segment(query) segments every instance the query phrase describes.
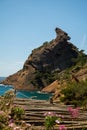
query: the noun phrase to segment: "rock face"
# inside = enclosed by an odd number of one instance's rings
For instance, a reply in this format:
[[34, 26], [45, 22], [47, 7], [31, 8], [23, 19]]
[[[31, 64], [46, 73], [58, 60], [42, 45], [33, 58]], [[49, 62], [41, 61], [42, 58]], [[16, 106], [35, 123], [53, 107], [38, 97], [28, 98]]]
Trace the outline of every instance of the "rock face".
[[34, 49], [31, 54], [25, 62], [23, 68], [23, 69], [12, 75], [8, 77], [7, 78], [4, 82], [3, 80], [3, 84], [10, 84], [14, 85], [17, 89], [34, 90], [40, 90], [50, 83], [51, 83], [52, 79], [50, 82], [47, 82], [47, 72], [51, 77], [51, 74], [56, 72], [60, 72], [73, 65], [73, 59], [78, 57], [78, 53], [77, 48], [71, 43], [67, 41], [71, 39], [70, 38], [67, 33], [62, 30], [58, 28], [55, 29], [56, 33], [56, 38], [53, 40], [52, 41], [43, 43], [43, 45], [38, 48]]
[[42, 89], [41, 92], [42, 92], [55, 93], [56, 90], [59, 89], [59, 85], [61, 87], [59, 82], [57, 81], [59, 80], [56, 80], [49, 85]]

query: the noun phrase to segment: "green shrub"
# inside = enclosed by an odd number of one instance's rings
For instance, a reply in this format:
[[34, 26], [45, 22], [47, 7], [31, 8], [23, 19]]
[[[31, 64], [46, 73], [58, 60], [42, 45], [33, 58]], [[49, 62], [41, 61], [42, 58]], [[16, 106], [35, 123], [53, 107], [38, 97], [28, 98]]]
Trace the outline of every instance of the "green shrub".
[[[56, 120], [58, 120], [58, 115], [56, 113], [52, 112], [47, 112], [44, 114], [45, 118], [45, 124], [46, 130], [53, 130], [55, 128], [53, 128], [56, 122]], [[58, 121], [58, 122], [59, 122], [60, 121]]]
[[77, 58], [71, 60], [77, 65], [74, 66], [82, 66], [83, 67], [87, 62], [87, 55], [85, 53], [84, 55], [84, 50], [80, 50], [82, 51], [79, 51], [78, 56]]
[[35, 77], [33, 81], [31, 79], [31, 83], [34, 85], [37, 85], [38, 87], [38, 85], [43, 87], [44, 85], [43, 80], [48, 84], [52, 83], [55, 79], [54, 74], [50, 72], [47, 71], [43, 72], [37, 70], [35, 73]]
[[87, 103], [86, 99], [87, 101], [87, 81], [82, 81], [79, 83], [76, 82], [72, 83], [73, 82], [69, 83], [71, 82], [68, 83], [66, 88], [61, 90], [61, 93], [65, 96], [63, 96], [59, 99], [63, 102], [65, 102], [65, 104], [72, 104], [76, 106], [83, 106], [84, 104], [84, 107]]
[[14, 106], [11, 110], [11, 114], [10, 114], [13, 119], [22, 119], [22, 115], [24, 114], [24, 109], [20, 107], [16, 106]]

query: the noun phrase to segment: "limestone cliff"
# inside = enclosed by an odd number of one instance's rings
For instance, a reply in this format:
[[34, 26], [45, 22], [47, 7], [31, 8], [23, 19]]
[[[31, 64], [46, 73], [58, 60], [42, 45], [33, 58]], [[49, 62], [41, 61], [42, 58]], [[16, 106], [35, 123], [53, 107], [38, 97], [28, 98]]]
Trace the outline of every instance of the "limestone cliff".
[[71, 43], [67, 40], [70, 40], [70, 38], [67, 33], [62, 30], [58, 28], [55, 29], [56, 33], [56, 38], [49, 42], [42, 43], [44, 44], [38, 48], [34, 49], [31, 54], [25, 62], [23, 68], [23, 69], [12, 75], [8, 77], [7, 78], [4, 82], [3, 80], [3, 84], [10, 84], [14, 85], [17, 89], [34, 90], [40, 90], [51, 83], [55, 80], [56, 80], [56, 77], [53, 75], [56, 73], [58, 73], [74, 65], [73, 59], [76, 59], [78, 56], [78, 49]]

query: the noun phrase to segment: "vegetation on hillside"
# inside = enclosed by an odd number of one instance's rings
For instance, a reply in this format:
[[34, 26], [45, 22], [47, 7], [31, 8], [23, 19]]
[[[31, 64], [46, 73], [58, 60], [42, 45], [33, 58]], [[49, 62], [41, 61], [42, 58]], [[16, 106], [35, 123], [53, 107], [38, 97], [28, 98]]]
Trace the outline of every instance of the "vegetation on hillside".
[[55, 79], [55, 77], [53, 73], [46, 71], [47, 72], [42, 72], [37, 70], [35, 73], [35, 76], [33, 80], [31, 80], [31, 83], [36, 86], [37, 85], [38, 86], [39, 84], [40, 88], [39, 89], [42, 87], [44, 87], [44, 83], [48, 85], [48, 84], [52, 83]]
[[49, 42], [47, 41], [46, 41], [39, 47], [34, 49], [32, 52], [33, 53], [40, 50], [41, 49], [46, 47], [53, 42], [53, 40]]
[[63, 102], [66, 102], [64, 103], [69, 105], [70, 104], [77, 106], [86, 106], [87, 104], [87, 81], [81, 81], [80, 83], [74, 82], [69, 82], [67, 83], [67, 87], [61, 90], [62, 95], [63, 94], [61, 98], [59, 99]]
[[84, 54], [82, 49], [80, 52], [79, 50], [78, 57], [76, 59], [72, 59], [73, 63], [74, 63], [72, 67], [68, 68], [65, 70], [59, 73], [56, 73], [55, 77], [59, 80], [57, 81], [61, 81], [62, 84], [63, 81], [67, 83], [66, 84], [65, 89], [63, 85], [62, 87], [64, 88], [61, 89], [61, 93], [62, 97], [61, 95], [60, 100], [66, 104], [71, 104], [77, 106], [82, 106], [87, 107], [87, 79], [84, 81], [79, 81], [77, 77], [76, 77], [78, 81], [79, 82], [73, 81], [72, 80], [72, 75], [75, 74], [83, 69], [86, 69], [86, 66], [85, 66], [87, 62], [87, 55]]
[[82, 50], [78, 52], [78, 57], [76, 59], [72, 59], [72, 60], [74, 64], [71, 68], [72, 70], [76, 70], [77, 71], [81, 69], [82, 67], [83, 69], [83, 67], [87, 62], [87, 56], [84, 52], [84, 50]]

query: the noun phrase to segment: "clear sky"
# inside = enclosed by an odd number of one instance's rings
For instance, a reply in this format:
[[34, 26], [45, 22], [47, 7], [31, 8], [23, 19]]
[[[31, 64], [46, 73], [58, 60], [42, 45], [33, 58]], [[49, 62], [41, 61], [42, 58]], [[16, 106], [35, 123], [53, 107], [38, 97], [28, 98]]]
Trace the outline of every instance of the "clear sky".
[[54, 29], [57, 27], [59, 27], [68, 33], [71, 38], [71, 42], [75, 45], [81, 50], [82, 48], [87, 54], [87, 0], [0, 0], [0, 76], [8, 76], [16, 72], [22, 68], [25, 61], [30, 54], [33, 49], [42, 45], [45, 41], [49, 41], [55, 38], [56, 36]]

